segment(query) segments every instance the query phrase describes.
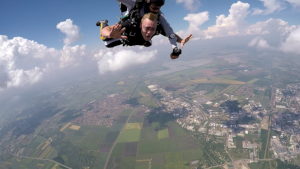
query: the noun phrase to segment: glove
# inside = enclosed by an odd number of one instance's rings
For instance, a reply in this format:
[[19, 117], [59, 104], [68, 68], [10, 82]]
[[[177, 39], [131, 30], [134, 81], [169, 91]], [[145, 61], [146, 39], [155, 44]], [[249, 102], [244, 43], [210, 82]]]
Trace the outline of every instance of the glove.
[[179, 50], [176, 46], [173, 50], [173, 51], [170, 55], [171, 59], [177, 59], [182, 52], [180, 48]]

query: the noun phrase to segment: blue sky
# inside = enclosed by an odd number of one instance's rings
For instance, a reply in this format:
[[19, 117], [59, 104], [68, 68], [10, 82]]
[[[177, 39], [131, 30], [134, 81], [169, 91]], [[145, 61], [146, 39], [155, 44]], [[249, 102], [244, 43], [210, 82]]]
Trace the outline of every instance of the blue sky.
[[[79, 27], [84, 37], [72, 45], [81, 44], [87, 44], [87, 49], [100, 48], [104, 45], [99, 38], [99, 30], [95, 25], [96, 21], [103, 19], [108, 19], [110, 24], [113, 24], [117, 22], [116, 16], [119, 16], [119, 9], [117, 1], [113, 0], [98, 1], [66, 0], [53, 0], [49, 1], [41, 0], [30, 0], [26, 1], [22, 0], [2, 0], [0, 3], [1, 8], [0, 13], [0, 34], [8, 36], [9, 39], [19, 36], [31, 40], [35, 41], [48, 47], [53, 47], [60, 50], [64, 44], [62, 39], [66, 36], [55, 27], [59, 22], [63, 22], [67, 19], [73, 20], [73, 24]], [[167, 0], [166, 5], [161, 8], [175, 32], [189, 27], [188, 22], [182, 19], [189, 13], [196, 13], [204, 11], [209, 11], [209, 20], [204, 23], [200, 26], [200, 29], [204, 29], [215, 24], [216, 20], [216, 16], [223, 14], [227, 17], [231, 4], [238, 2], [235, 0], [201, 0], [201, 5], [198, 10], [192, 12], [185, 8], [183, 3], [177, 4], [175, 0]], [[289, 4], [284, 2], [285, 9], [266, 15], [257, 15], [253, 16], [249, 15], [245, 20], [250, 24], [253, 24], [259, 21], [265, 21], [270, 18], [279, 18], [289, 23], [289, 25], [299, 25], [300, 21], [299, 17], [300, 13]], [[255, 8], [264, 9], [263, 2], [256, 0], [245, 0], [241, 2], [250, 3], [250, 9]]]

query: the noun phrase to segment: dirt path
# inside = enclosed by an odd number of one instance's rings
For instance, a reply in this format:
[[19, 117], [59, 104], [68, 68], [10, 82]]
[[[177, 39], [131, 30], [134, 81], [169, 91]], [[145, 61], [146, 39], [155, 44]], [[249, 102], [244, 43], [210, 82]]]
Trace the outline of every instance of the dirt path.
[[134, 109], [133, 110], [129, 116], [123, 127], [118, 136], [113, 144], [112, 148], [111, 148], [109, 153], [105, 164], [104, 169], [106, 169], [110, 158], [112, 152], [115, 146], [116, 145], [119, 138], [121, 134], [129, 120], [133, 113], [135, 112]]
[[264, 154], [264, 160], [266, 158], [266, 154], [269, 144], [270, 140], [269, 142], [270, 132], [270, 130], [271, 126], [270, 128], [271, 124], [271, 120], [269, 116], [269, 124], [268, 129], [269, 127], [268, 132], [268, 134], [266, 146]]

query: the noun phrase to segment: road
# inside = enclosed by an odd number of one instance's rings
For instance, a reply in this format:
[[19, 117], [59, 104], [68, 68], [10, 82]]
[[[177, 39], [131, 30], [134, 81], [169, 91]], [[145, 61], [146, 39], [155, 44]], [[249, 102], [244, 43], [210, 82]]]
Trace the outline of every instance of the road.
[[[216, 167], [220, 167], [224, 165], [232, 165], [234, 163], [239, 162], [243, 162], [245, 160], [250, 160], [248, 159], [242, 159], [238, 160], [226, 163], [220, 165], [212, 166], [204, 169], [210, 169]], [[273, 159], [260, 159], [257, 161], [271, 161], [275, 159]]]
[[129, 120], [132, 115], [135, 111], [135, 109], [133, 109], [133, 110], [129, 116], [123, 127], [118, 136], [113, 144], [112, 148], [111, 148], [106, 161], [105, 164], [104, 169], [106, 169], [110, 158], [112, 152], [115, 146], [116, 145], [119, 138], [122, 132]]
[[49, 161], [57, 164], [66, 168], [71, 169], [73, 169], [69, 167], [55, 161], [50, 159], [44, 159], [32, 157], [24, 156], [15, 155], [11, 154], [14, 156], [21, 158], [28, 158], [38, 160]]

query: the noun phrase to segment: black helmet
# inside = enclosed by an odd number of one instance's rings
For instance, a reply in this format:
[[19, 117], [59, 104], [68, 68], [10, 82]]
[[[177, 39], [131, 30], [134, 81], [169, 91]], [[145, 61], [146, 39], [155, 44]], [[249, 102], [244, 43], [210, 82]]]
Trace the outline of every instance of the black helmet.
[[165, 4], [165, 0], [147, 0], [147, 3], [151, 4], [152, 3], [153, 3], [158, 6], [163, 6]]

